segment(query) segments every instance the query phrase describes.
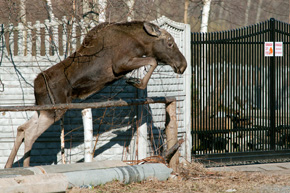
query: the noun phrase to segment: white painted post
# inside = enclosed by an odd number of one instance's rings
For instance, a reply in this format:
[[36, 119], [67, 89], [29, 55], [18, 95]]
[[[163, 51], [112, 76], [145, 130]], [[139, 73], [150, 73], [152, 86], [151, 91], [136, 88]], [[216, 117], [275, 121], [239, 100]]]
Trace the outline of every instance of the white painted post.
[[10, 24], [9, 25], [9, 52], [11, 56], [14, 56], [14, 27], [12, 23]]
[[75, 17], [73, 20], [72, 29], [71, 46], [72, 44], [72, 53], [76, 51], [77, 38], [76, 35], [76, 29], [77, 25]]
[[53, 43], [53, 55], [57, 55], [58, 57], [59, 53], [59, 44], [58, 29], [58, 20], [56, 17], [53, 23], [52, 29]]
[[31, 30], [32, 28], [32, 24], [31, 22], [27, 22], [27, 26], [26, 31], [27, 29], [26, 44], [27, 47], [26, 48], [27, 54], [26, 52], [27, 56], [32, 56], [32, 34]]
[[36, 51], [36, 56], [40, 56], [41, 54], [41, 34], [40, 30], [41, 32], [40, 25], [41, 27], [40, 23], [41, 22], [37, 20], [35, 24], [36, 34], [36, 45], [35, 43], [36, 49], [35, 47]]
[[138, 108], [138, 118], [141, 119], [140, 122], [140, 126], [139, 126], [137, 131], [138, 131], [137, 135], [138, 139], [137, 138], [138, 142], [138, 160], [139, 160], [143, 159], [147, 157], [147, 144], [148, 146], [147, 139], [148, 134], [147, 129], [147, 125], [146, 121], [147, 117], [143, 116], [142, 117], [143, 113], [146, 113], [146, 110], [144, 108], [145, 105], [139, 105]]
[[[137, 138], [138, 143], [137, 146], [138, 150], [138, 154], [137, 155], [139, 160], [143, 159], [147, 157], [147, 144], [148, 146], [147, 139], [148, 135], [147, 128], [147, 110], [148, 106], [146, 105], [138, 105], [138, 113], [137, 117], [139, 121], [140, 121], [138, 127], [137, 134], [138, 140]], [[145, 67], [142, 67], [137, 70], [138, 77], [143, 78], [145, 75], [146, 74]], [[144, 90], [138, 89], [138, 98], [144, 98], [147, 96], [146, 91], [147, 93], [147, 89]]]
[[23, 28], [24, 28], [22, 23], [18, 23], [18, 54], [16, 55], [20, 56], [24, 56], [24, 52], [22, 51], [24, 51], [23, 42]]
[[50, 51], [49, 53], [51, 44], [50, 40], [49, 31], [50, 26], [49, 24], [49, 20], [46, 19], [44, 23], [45, 23], [45, 28], [44, 26], [45, 32], [45, 55], [48, 56], [50, 55]]
[[67, 21], [66, 16], [63, 16], [62, 23], [63, 23], [62, 40], [63, 52], [63, 56], [65, 57], [67, 56], [69, 52], [68, 53], [69, 48], [68, 45], [68, 41], [67, 36], [68, 38], [67, 29]]
[[82, 115], [84, 130], [84, 161], [87, 162], [92, 162], [93, 156], [92, 158], [93, 144], [93, 127], [92, 116], [92, 112], [90, 108], [88, 109], [86, 109], [82, 110]]

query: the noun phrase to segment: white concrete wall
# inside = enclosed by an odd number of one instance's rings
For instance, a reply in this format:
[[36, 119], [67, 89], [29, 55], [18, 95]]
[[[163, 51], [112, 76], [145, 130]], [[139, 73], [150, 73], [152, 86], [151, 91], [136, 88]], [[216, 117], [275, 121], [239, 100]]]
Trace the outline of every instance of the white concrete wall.
[[[0, 53], [0, 91], [4, 84], [4, 91], [0, 93], [0, 106], [34, 105], [33, 81], [38, 73], [62, 60], [65, 56], [62, 51], [66, 49], [66, 45], [60, 42], [67, 42], [66, 31], [64, 31], [60, 37], [56, 34], [58, 23], [50, 23], [40, 24], [38, 21], [35, 25], [29, 24], [33, 30], [28, 31], [28, 36], [36, 35], [34, 39], [36, 43], [32, 41], [27, 43], [28, 47], [26, 56], [24, 50], [20, 49], [23, 44], [22, 38], [23, 26], [20, 25], [16, 27], [8, 26], [3, 28], [11, 31], [0, 37], [2, 45], [11, 45], [11, 49], [14, 54], [11, 56], [9, 50], [4, 49]], [[148, 137], [146, 146], [147, 156], [153, 155], [155, 149], [157, 149], [163, 142], [158, 136], [163, 134], [165, 119], [165, 109], [163, 104], [155, 104], [150, 106], [146, 105], [142, 108], [134, 106], [130, 107], [99, 109], [93, 109], [94, 127], [94, 137], [99, 136], [95, 154], [97, 160], [132, 160], [137, 158], [136, 152], [139, 140], [137, 140], [136, 129], [137, 120], [142, 117], [143, 123], [147, 122], [148, 132]], [[189, 67], [183, 76], [176, 75], [170, 67], [160, 65], [149, 83], [147, 93], [142, 93], [122, 80], [116, 82], [112, 85], [107, 87], [97, 94], [83, 102], [88, 102], [102, 100], [125, 98], [135, 98], [142, 95], [143, 97], [160, 96], [176, 96], [178, 100], [177, 109], [177, 114], [179, 129], [179, 137], [187, 138], [187, 142], [183, 144], [180, 155], [189, 160], [190, 158], [191, 139], [190, 134], [191, 128], [190, 119], [191, 97], [190, 91], [191, 71]], [[60, 124], [58, 121], [46, 131], [37, 141], [33, 147], [32, 152], [31, 165], [52, 164], [56, 164], [61, 163], [60, 146]], [[66, 162], [71, 163], [80, 161], [84, 158], [83, 135], [81, 112], [80, 110], [73, 110], [66, 113], [64, 118], [65, 126], [65, 148]], [[32, 112], [6, 112], [0, 114], [0, 168], [3, 168], [11, 151], [16, 134], [17, 127], [22, 124], [31, 116]], [[169, 31], [174, 36], [179, 47], [186, 57], [190, 66], [190, 36], [189, 26], [173, 22], [164, 17], [157, 20], [158, 24]], [[15, 166], [22, 165], [23, 145], [22, 145], [16, 158]], [[69, 40], [72, 49], [76, 49], [77, 45], [84, 37], [80, 35], [80, 40], [73, 39]], [[49, 36], [49, 28], [53, 31], [53, 44]], [[72, 31], [74, 38], [78, 26], [75, 24]], [[153, 128], [153, 132], [155, 139], [151, 141], [151, 128]], [[46, 33], [43, 37], [40, 36], [41, 29]], [[84, 34], [85, 32], [85, 26], [80, 26]], [[56, 51], [53, 55], [51, 45]], [[14, 42], [17, 33], [18, 40]], [[67, 28], [60, 27], [63, 31]]]

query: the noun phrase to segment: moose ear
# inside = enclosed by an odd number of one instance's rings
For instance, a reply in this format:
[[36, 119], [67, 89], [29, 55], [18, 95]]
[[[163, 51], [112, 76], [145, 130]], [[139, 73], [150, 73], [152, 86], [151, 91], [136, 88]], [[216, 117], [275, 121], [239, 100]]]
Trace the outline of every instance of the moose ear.
[[161, 35], [161, 30], [160, 32], [159, 27], [153, 24], [146, 22], [144, 22], [144, 28], [145, 30], [149, 35], [157, 37]]

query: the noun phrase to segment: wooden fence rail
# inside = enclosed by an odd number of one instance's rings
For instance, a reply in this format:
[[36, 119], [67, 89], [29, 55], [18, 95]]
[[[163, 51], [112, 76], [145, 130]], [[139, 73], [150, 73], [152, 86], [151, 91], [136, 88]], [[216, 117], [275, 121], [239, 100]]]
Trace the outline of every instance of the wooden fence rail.
[[[165, 152], [165, 157], [167, 157], [168, 152], [173, 149], [174, 152], [169, 162], [169, 166], [175, 171], [177, 171], [177, 166], [179, 162], [179, 155], [178, 151], [177, 151], [181, 144], [177, 141], [177, 130], [176, 107], [176, 97], [151, 97], [153, 98], [136, 99], [116, 100], [99, 102], [89, 103], [77, 103], [63, 104], [47, 105], [25, 106], [0, 106], [0, 112], [13, 111], [29, 111], [52, 110], [75, 109], [103, 108], [110, 107], [120, 107], [125, 106], [140, 105], [158, 103], [165, 103], [166, 105], [165, 109], [166, 113], [166, 133], [165, 131], [166, 136], [167, 152]], [[178, 145], [177, 148], [174, 146]]]
[[98, 102], [90, 103], [74, 103], [64, 104], [46, 105], [26, 106], [0, 106], [0, 112], [11, 111], [31, 111], [50, 110], [54, 110], [73, 109], [78, 109], [95, 108], [99, 108], [114, 107], [112, 106], [119, 107], [125, 106], [140, 105], [158, 103], [170, 103], [176, 100], [175, 97], [151, 97], [153, 98], [135, 99], [127, 99]]

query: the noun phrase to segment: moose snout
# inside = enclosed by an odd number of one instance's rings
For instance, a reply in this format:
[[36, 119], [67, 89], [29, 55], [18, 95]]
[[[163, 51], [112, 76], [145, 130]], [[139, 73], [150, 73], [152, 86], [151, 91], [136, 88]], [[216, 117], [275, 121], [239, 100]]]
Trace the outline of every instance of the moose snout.
[[187, 63], [185, 59], [182, 63], [181, 61], [181, 63], [177, 69], [176, 68], [176, 73], [181, 74], [183, 74], [187, 67]]

